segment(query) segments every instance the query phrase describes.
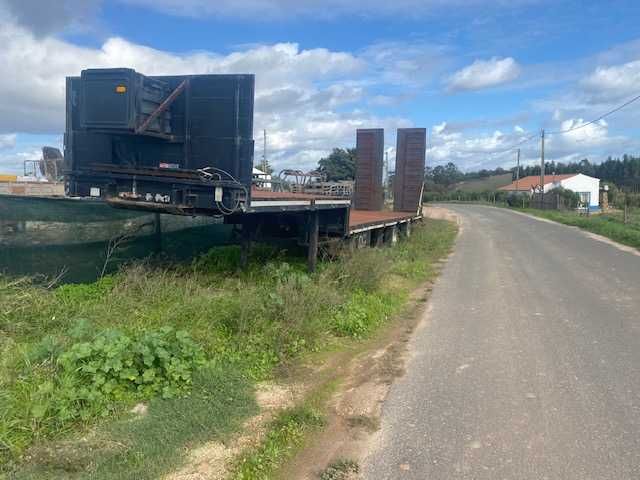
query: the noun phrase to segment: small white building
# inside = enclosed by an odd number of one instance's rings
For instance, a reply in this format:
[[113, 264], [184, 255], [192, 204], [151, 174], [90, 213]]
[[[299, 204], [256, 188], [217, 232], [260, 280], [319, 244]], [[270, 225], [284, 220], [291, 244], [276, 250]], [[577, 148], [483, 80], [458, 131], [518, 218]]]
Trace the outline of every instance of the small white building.
[[272, 182], [271, 184], [272, 176], [271, 175], [257, 168], [253, 167], [252, 176], [256, 183], [258, 188], [263, 189], [270, 190], [272, 187]]
[[[597, 210], [600, 208], [599, 201], [600, 179], [589, 176], [579, 173], [573, 174], [545, 175], [544, 193], [559, 187], [570, 190], [579, 194], [581, 198], [581, 202], [589, 205], [590, 210]], [[500, 188], [501, 191], [508, 191], [532, 193], [539, 190], [540, 176], [527, 176], [513, 182], [509, 185]]]

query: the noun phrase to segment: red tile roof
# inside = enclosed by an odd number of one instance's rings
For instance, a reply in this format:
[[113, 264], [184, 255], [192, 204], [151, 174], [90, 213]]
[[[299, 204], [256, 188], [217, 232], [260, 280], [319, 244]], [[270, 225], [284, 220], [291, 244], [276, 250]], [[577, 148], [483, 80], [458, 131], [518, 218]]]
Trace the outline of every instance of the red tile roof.
[[[516, 181], [510, 184], [499, 188], [499, 190], [508, 191], [530, 191], [534, 187], [538, 187], [540, 183], [540, 175], [536, 176], [527, 176], [520, 179], [517, 183], [517, 189], [516, 186]], [[545, 175], [545, 184], [548, 184], [567, 179], [579, 174], [573, 173], [571, 174]]]

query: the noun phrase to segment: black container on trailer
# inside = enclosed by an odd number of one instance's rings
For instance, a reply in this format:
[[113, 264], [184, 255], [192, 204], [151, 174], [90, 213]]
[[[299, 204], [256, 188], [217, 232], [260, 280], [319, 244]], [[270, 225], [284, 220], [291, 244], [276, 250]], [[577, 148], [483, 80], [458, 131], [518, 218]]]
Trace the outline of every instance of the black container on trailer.
[[[184, 211], [203, 210], [216, 214], [239, 208], [249, 201], [253, 161], [253, 137], [254, 75], [200, 75], [147, 77], [129, 69], [92, 69], [83, 71], [80, 77], [67, 77], [67, 110], [65, 144], [65, 170], [68, 196], [90, 196], [139, 202], [142, 207], [150, 203], [178, 207]], [[202, 169], [209, 169], [210, 175], [203, 174]]]
[[[84, 129], [101, 129], [135, 131], [149, 116], [169, 95], [171, 91], [169, 84], [161, 80], [143, 76], [131, 69], [89, 69], [81, 72], [80, 89], [80, 127]], [[146, 128], [146, 131], [171, 134], [170, 110], [166, 110]]]

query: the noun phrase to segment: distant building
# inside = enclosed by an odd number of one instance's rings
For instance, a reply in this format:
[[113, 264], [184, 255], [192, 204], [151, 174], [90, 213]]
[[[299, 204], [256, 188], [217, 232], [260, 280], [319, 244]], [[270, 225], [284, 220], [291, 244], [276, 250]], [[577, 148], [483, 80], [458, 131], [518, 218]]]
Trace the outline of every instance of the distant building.
[[253, 182], [257, 187], [262, 189], [271, 190], [272, 186], [271, 179], [272, 181], [272, 177], [270, 174], [263, 171], [257, 168], [253, 167], [252, 178], [253, 176]]
[[[599, 209], [600, 205], [599, 199], [600, 179], [578, 173], [573, 174], [545, 175], [544, 180], [545, 180], [544, 191], [546, 193], [556, 188], [560, 187], [570, 190], [579, 194], [582, 203], [589, 205], [590, 209]], [[515, 181], [508, 185], [498, 188], [502, 191], [506, 191], [528, 193], [532, 193], [540, 189], [540, 176], [527, 176]]]

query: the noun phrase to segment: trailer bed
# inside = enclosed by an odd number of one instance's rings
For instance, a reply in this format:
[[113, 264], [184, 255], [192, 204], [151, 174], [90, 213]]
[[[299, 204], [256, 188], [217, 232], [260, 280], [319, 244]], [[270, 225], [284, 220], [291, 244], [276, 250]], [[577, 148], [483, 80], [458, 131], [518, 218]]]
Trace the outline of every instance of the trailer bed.
[[400, 223], [411, 222], [422, 217], [414, 212], [377, 211], [359, 210], [350, 210], [349, 227], [350, 235], [367, 230], [395, 225]]
[[[251, 197], [251, 208], [272, 207], [310, 207], [316, 205], [334, 206], [350, 205], [351, 201], [345, 198], [287, 192], [277, 192], [253, 189]], [[348, 229], [348, 235], [365, 231], [413, 221], [418, 219], [422, 216], [416, 212], [404, 212], [381, 210], [358, 210], [351, 208], [349, 216]]]

